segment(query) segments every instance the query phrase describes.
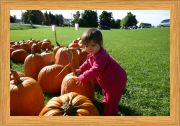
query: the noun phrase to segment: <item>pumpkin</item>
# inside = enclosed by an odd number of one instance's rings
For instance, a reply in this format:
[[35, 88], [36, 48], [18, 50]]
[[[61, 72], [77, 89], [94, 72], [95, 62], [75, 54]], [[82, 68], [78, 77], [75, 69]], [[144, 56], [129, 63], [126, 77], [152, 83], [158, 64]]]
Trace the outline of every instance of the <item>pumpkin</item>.
[[47, 49], [46, 51], [41, 53], [41, 55], [44, 61], [44, 65], [46, 66], [51, 64], [55, 62], [54, 53], [50, 52], [49, 53]]
[[23, 43], [20, 44], [23, 49], [25, 50], [29, 53], [31, 53], [31, 47], [27, 42], [26, 44], [23, 40]]
[[68, 46], [68, 47], [77, 48], [82, 48], [82, 45], [79, 44], [80, 39], [75, 39], [77, 40], [73, 40]]
[[45, 66], [44, 64], [44, 60], [40, 54], [33, 54], [35, 53], [28, 55], [25, 60], [24, 62], [24, 66], [25, 76], [31, 77], [35, 79], [36, 81], [40, 70]]
[[87, 83], [86, 83], [81, 86], [78, 85], [78, 80], [76, 79], [76, 75], [73, 74], [73, 73], [69, 73], [71, 74], [66, 75], [63, 80], [62, 82], [61, 89], [61, 95], [71, 92], [76, 92], [87, 97], [93, 101], [94, 101], [94, 95], [95, 91], [93, 83], [91, 81]]
[[82, 49], [78, 49], [77, 52], [78, 52], [79, 64], [82, 65], [85, 61], [87, 58], [88, 53], [84, 50]]
[[47, 50], [45, 49], [51, 50], [51, 46], [52, 47], [50, 42], [42, 42], [41, 47], [42, 50]]
[[59, 64], [65, 66], [71, 62], [71, 63], [75, 69], [79, 67], [79, 62], [78, 55], [76, 49], [72, 49], [65, 47], [61, 47], [63, 48], [60, 48], [57, 52], [55, 56], [55, 64]]
[[35, 43], [33, 43], [31, 47], [31, 53], [35, 52], [36, 53], [40, 53], [41, 51], [41, 46], [39, 44]]
[[32, 78], [28, 77], [19, 77], [18, 73], [15, 71], [12, 72], [14, 79], [10, 81], [10, 115], [13, 116], [35, 116], [39, 115], [40, 112], [44, 106], [44, 97], [41, 89], [37, 81]]
[[53, 64], [55, 65], [50, 65], [43, 68], [41, 70], [39, 73], [38, 78], [38, 82], [40, 85], [43, 91], [44, 92], [53, 94], [57, 94], [58, 93], [59, 95], [61, 88], [61, 84], [63, 79], [67, 74], [71, 72], [70, 69], [71, 71], [70, 65], [68, 65], [64, 67], [63, 66], [58, 64]]
[[56, 51], [57, 52], [59, 48], [64, 47], [62, 46], [57, 42], [56, 43], [57, 47], [56, 45], [53, 50], [54, 55], [56, 55]]
[[24, 63], [25, 58], [29, 55], [28, 54], [24, 49], [18, 49], [14, 51], [11, 53], [11, 58], [13, 62], [18, 63]]
[[11, 59], [12, 52], [16, 50], [14, 48], [10, 48], [10, 57]]
[[94, 105], [88, 98], [84, 96], [74, 92], [70, 92], [70, 93], [62, 95], [58, 97], [54, 97], [50, 100], [49, 101], [46, 105], [42, 110], [39, 115], [40, 116], [98, 116], [99, 114], [97, 109]]
[[15, 44], [10, 47], [14, 49], [16, 50], [19, 49], [23, 49], [21, 45], [19, 43], [15, 43]]

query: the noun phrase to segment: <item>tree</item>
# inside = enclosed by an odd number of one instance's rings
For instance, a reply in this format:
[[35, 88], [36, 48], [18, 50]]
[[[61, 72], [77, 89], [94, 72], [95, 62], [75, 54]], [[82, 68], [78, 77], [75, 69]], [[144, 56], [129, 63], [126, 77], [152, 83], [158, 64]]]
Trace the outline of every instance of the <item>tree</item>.
[[27, 10], [27, 11], [23, 13], [22, 18], [23, 22], [28, 23], [38, 24], [42, 24], [43, 18], [43, 13], [39, 10]]
[[103, 11], [100, 16], [100, 18], [99, 16], [100, 21], [99, 25], [100, 23], [100, 27], [109, 27], [110, 28], [111, 27], [112, 13], [112, 12]]
[[15, 14], [14, 16], [10, 16], [10, 23], [15, 23], [16, 19], [16, 18]]
[[126, 28], [130, 27], [137, 26], [138, 21], [136, 20], [136, 16], [134, 15], [130, 12], [129, 13], [128, 11], [127, 16], [125, 16], [122, 20], [120, 24], [122, 28]]
[[119, 26], [121, 20], [120, 19], [114, 20], [116, 19], [112, 19], [111, 22], [111, 28], [120, 28], [120, 24]]
[[79, 19], [79, 26], [82, 27], [97, 27], [98, 25], [98, 19], [97, 12], [95, 11], [89, 10], [85, 10], [83, 14], [82, 12], [82, 18]]
[[73, 24], [78, 23], [79, 23], [80, 17], [80, 12], [78, 11], [75, 13], [77, 14], [73, 14], [73, 18], [74, 18], [72, 22]]
[[64, 18], [61, 14], [59, 15], [56, 14], [55, 17], [55, 25], [59, 26], [63, 26], [64, 20]]

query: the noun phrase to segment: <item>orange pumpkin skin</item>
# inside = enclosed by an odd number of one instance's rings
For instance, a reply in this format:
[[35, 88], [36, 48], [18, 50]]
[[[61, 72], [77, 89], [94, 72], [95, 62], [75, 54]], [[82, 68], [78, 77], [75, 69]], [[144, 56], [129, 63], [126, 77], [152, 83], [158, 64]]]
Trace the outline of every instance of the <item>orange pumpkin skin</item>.
[[70, 69], [71, 70], [69, 65], [64, 67], [63, 66], [58, 64], [53, 64], [55, 65], [50, 65], [43, 68], [41, 70], [39, 73], [38, 78], [38, 82], [41, 87], [43, 91], [44, 92], [54, 94], [59, 94], [59, 93], [61, 89], [61, 85], [62, 81], [66, 74], [70, 73]]
[[36, 81], [40, 70], [44, 67], [44, 61], [41, 55], [39, 54], [31, 54], [27, 56], [24, 62], [24, 66], [25, 76], [34, 78]]
[[44, 97], [41, 89], [39, 85], [36, 80], [33, 79], [28, 77], [21, 77], [21, 78], [16, 74], [14, 78], [16, 79], [10, 81], [10, 115], [13, 116], [37, 116], [44, 106]]
[[41, 51], [41, 46], [39, 44], [35, 43], [33, 43], [31, 47], [31, 52], [33, 52], [40, 53]]
[[54, 53], [48, 52], [49, 51], [41, 53], [41, 55], [44, 60], [44, 65], [46, 66], [51, 64], [55, 62], [55, 58]]
[[25, 58], [29, 55], [28, 54], [24, 49], [18, 49], [14, 51], [13, 51], [11, 55], [11, 60], [12, 58], [13, 62], [20, 63], [24, 63]]
[[65, 94], [58, 97], [53, 97], [42, 110], [39, 115], [40, 116], [99, 116], [98, 110], [97, 109], [93, 104], [88, 98], [84, 96], [74, 92], [70, 92], [70, 93]]
[[87, 97], [93, 101], [94, 101], [94, 95], [95, 91], [94, 86], [92, 82], [86, 83], [81, 86], [80, 87], [77, 83], [76, 85], [77, 82], [76, 75], [72, 74], [74, 73], [69, 73], [71, 74], [66, 75], [63, 80], [61, 86], [61, 95], [71, 92], [76, 92]]
[[73, 64], [74, 69], [77, 69], [79, 66], [79, 61], [77, 51], [75, 49], [71, 49], [64, 47], [63, 47], [59, 49], [58, 50], [55, 56], [55, 64], [59, 64], [65, 66], [71, 62], [72, 66]]
[[43, 42], [41, 45], [41, 49], [43, 50], [47, 50], [45, 49], [51, 50], [51, 46], [52, 47], [50, 42]]
[[31, 46], [27, 43], [24, 42], [20, 44], [22, 48], [28, 52], [29, 53], [31, 53]]
[[87, 58], [88, 53], [84, 50], [82, 49], [77, 50], [78, 53], [79, 63], [81, 65], [84, 63]]

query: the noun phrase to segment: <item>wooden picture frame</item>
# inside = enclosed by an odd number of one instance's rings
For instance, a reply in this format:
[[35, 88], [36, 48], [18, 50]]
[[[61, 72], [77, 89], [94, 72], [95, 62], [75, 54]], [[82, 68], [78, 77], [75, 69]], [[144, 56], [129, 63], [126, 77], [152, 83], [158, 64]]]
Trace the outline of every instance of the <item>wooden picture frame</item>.
[[[16, 126], [25, 125], [51, 125], [55, 126], [70, 125], [76, 126], [87, 125], [111, 126], [114, 125], [120, 126], [121, 125], [134, 125], [141, 126], [139, 125], [168, 126], [180, 126], [180, 15], [180, 0], [85, 0], [51, 0], [53, 1], [45, 0], [1, 0], [0, 3], [0, 126], [8, 126], [12, 125]], [[107, 117], [103, 116], [93, 117], [61, 117], [63, 118], [55, 117], [34, 117], [20, 116], [18, 117], [14, 116], [10, 116], [10, 109], [9, 100], [10, 102], [9, 93], [9, 81], [10, 61], [9, 57], [10, 53], [10, 21], [9, 17], [10, 13], [10, 10], [29, 10], [27, 9], [36, 10], [42, 10], [44, 9], [49, 10], [53, 9], [70, 10], [85, 10], [89, 9], [100, 10], [159, 10], [170, 10], [170, 16], [171, 21], [170, 30], [170, 116], [118, 116], [120, 117], [113, 116]]]

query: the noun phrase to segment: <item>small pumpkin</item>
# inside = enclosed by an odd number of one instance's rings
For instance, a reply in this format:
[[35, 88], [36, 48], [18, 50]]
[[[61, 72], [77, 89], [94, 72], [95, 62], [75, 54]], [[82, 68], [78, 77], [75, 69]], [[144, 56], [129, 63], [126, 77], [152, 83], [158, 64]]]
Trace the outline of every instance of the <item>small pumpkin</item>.
[[74, 92], [70, 92], [70, 93], [65, 94], [58, 97], [53, 97], [42, 110], [39, 115], [40, 116], [98, 116], [99, 114], [97, 109], [94, 105], [88, 98], [84, 96]]
[[52, 47], [50, 42], [42, 42], [41, 47], [42, 50], [48, 50], [46, 49], [51, 50], [51, 46]]
[[37, 81], [32, 78], [28, 77], [19, 77], [18, 73], [16, 71], [12, 71], [13, 77], [14, 79], [10, 81], [10, 115], [13, 116], [35, 116], [39, 115], [40, 112], [44, 106], [44, 97], [41, 89]]
[[11, 54], [11, 58], [13, 62], [18, 63], [24, 63], [25, 58], [29, 55], [28, 54], [24, 49], [16, 49], [18, 50], [14, 50]]
[[35, 43], [33, 43], [31, 47], [31, 53], [35, 52], [36, 53], [40, 53], [41, 51], [41, 46], [39, 44]]
[[93, 83], [91, 81], [82, 85], [83, 86], [78, 86], [78, 80], [76, 79], [76, 75], [73, 74], [73, 73], [69, 73], [71, 74], [66, 75], [63, 80], [61, 86], [61, 95], [71, 92], [76, 92], [87, 97], [93, 101], [94, 101], [94, 95], [95, 91]]

